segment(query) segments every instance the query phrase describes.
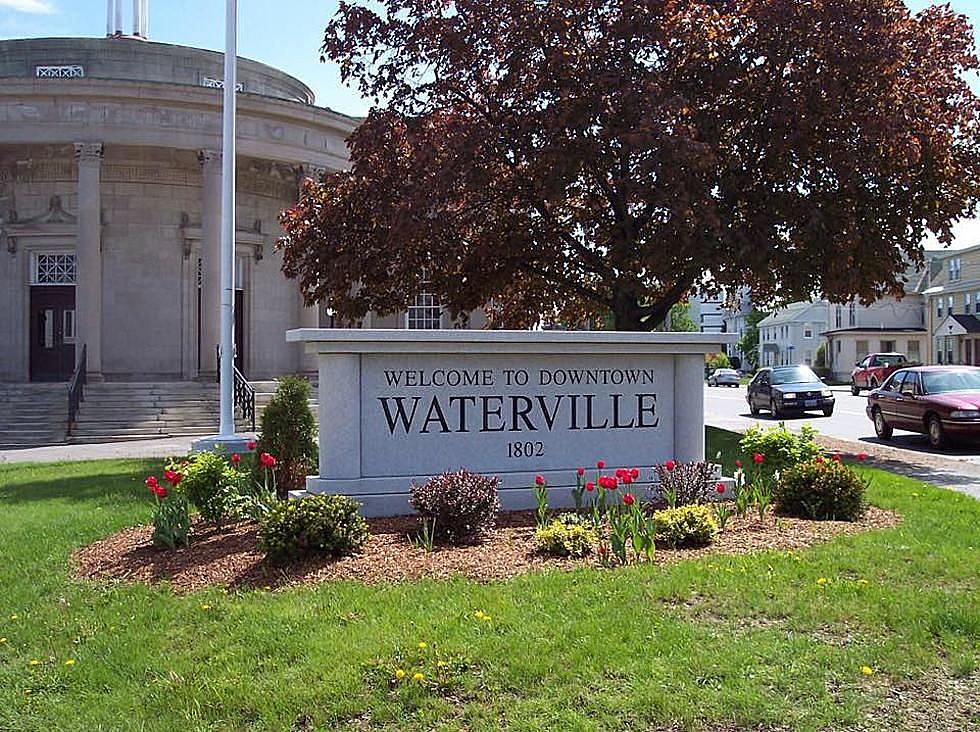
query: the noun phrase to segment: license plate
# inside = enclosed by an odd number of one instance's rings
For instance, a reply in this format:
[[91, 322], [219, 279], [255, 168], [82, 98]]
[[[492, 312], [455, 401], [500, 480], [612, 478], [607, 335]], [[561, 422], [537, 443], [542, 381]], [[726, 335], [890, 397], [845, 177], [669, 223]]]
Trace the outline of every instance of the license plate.
[[814, 407], [818, 406], [819, 401], [815, 399], [811, 399], [809, 400], [805, 400], [805, 406], [808, 407]]

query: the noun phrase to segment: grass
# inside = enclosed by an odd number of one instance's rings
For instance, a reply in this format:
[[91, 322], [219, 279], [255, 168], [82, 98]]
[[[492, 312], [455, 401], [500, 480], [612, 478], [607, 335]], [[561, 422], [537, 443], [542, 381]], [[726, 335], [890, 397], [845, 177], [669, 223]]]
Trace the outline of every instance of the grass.
[[[70, 577], [69, 554], [77, 547], [150, 517], [152, 507], [141, 478], [160, 464], [133, 460], [0, 467], [0, 640], [0, 730], [124, 729], [139, 730], [492, 730], [701, 729], [724, 723], [726, 730], [781, 725], [794, 730], [844, 729], [880, 706], [892, 686], [938, 676], [975, 680], [980, 659], [980, 561], [978, 557], [979, 501], [869, 468], [871, 501], [906, 516], [899, 529], [845, 537], [801, 553], [771, 552], [739, 557], [715, 557], [670, 566], [540, 573], [486, 586], [462, 580], [372, 587], [341, 583], [280, 591], [204, 592], [178, 597], [165, 588], [83, 583]], [[419, 661], [428, 681], [442, 673], [443, 688], [390, 682], [399, 666], [414, 674]], [[707, 454], [723, 450], [730, 468], [736, 436], [712, 429]]]

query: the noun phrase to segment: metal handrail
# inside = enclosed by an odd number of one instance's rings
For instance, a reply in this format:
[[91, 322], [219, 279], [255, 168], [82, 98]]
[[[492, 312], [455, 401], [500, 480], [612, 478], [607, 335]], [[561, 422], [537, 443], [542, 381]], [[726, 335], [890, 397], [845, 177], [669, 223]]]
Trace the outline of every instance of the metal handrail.
[[[234, 381], [233, 394], [233, 401], [234, 407], [238, 408], [243, 419], [250, 421], [251, 429], [254, 433], [256, 426], [255, 392], [242, 372], [233, 364]], [[220, 344], [216, 348], [216, 362], [218, 366], [216, 380], [220, 384], [221, 363]]]
[[68, 413], [67, 434], [71, 435], [81, 403], [84, 399], [84, 388], [87, 383], [87, 344], [83, 344], [79, 358], [67, 388], [68, 402]]

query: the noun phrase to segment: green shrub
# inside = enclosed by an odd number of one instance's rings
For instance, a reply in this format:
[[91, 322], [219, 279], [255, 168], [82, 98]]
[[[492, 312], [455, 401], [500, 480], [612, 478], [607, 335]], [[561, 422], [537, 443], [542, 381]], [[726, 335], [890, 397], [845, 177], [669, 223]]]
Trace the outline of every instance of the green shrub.
[[673, 547], [699, 547], [711, 544], [718, 530], [717, 524], [710, 508], [704, 505], [693, 504], [654, 512], [653, 518], [655, 526], [657, 543]]
[[423, 520], [434, 521], [434, 533], [437, 540], [452, 543], [461, 542], [493, 529], [500, 506], [497, 492], [499, 481], [496, 477], [489, 477], [461, 470], [457, 472], [448, 472], [432, 478], [423, 485], [412, 484], [411, 504]]
[[598, 543], [598, 536], [595, 530], [588, 524], [582, 522], [577, 514], [565, 514], [550, 521], [547, 525], [538, 528], [535, 532], [535, 542], [539, 552], [561, 556], [581, 557], [589, 554]]
[[861, 517], [866, 509], [865, 496], [866, 483], [855, 471], [842, 463], [831, 461], [802, 463], [784, 472], [775, 486], [774, 495], [776, 510], [780, 514], [818, 520], [835, 520], [854, 521]]
[[153, 544], [159, 548], [174, 549], [180, 546], [185, 546], [189, 543], [190, 523], [189, 509], [186, 497], [172, 490], [164, 499], [159, 501], [153, 516], [154, 529], [151, 539]]
[[[305, 487], [306, 476], [318, 471], [318, 449], [316, 437], [316, 422], [309, 407], [310, 385], [304, 378], [291, 376], [279, 379], [275, 394], [262, 413], [259, 438], [256, 448], [256, 454], [269, 453], [276, 457], [275, 475], [279, 498], [286, 498], [288, 491]], [[256, 462], [256, 473], [261, 473], [262, 467]]]
[[363, 547], [368, 537], [367, 523], [359, 512], [359, 504], [350, 497], [335, 495], [310, 495], [297, 500], [282, 501], [272, 506], [261, 519], [258, 534], [259, 547], [269, 557], [278, 560], [299, 558], [312, 554], [325, 554], [331, 556], [343, 556], [351, 554]]
[[205, 520], [217, 523], [238, 517], [235, 507], [239, 496], [248, 489], [247, 483], [248, 475], [233, 468], [219, 452], [199, 452], [190, 457], [182, 473], [183, 477], [181, 485], [187, 497]]
[[741, 452], [748, 457], [758, 453], [764, 456], [763, 462], [758, 466], [752, 465], [753, 469], [771, 476], [777, 471], [781, 472], [797, 464], [811, 462], [818, 456], [823, 455], [823, 449], [814, 441], [818, 431], [809, 425], [803, 425], [799, 434], [790, 431], [782, 421], [777, 425], [763, 429], [755, 425], [747, 430], [739, 445]]

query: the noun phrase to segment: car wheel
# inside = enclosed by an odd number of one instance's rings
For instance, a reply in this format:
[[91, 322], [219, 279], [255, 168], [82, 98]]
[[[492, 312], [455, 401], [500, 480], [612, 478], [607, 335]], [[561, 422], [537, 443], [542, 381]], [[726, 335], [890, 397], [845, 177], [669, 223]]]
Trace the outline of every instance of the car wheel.
[[931, 447], [938, 449], [945, 447], [948, 442], [944, 428], [939, 417], [935, 415], [930, 415], [927, 419], [926, 425], [927, 431], [927, 436]]
[[851, 394], [854, 396], [859, 396], [861, 391], [860, 387], [856, 383], [853, 379], [850, 388]]
[[776, 405], [774, 400], [770, 399], [770, 404], [769, 409], [774, 418], [779, 419], [783, 417], [783, 413]]
[[876, 408], [873, 413], [873, 419], [876, 435], [883, 440], [889, 440], [892, 436], [893, 432], [893, 428], [886, 422], [880, 409]]
[[822, 409], [823, 416], [825, 417], [829, 417], [833, 415], [834, 407], [826, 407]]

